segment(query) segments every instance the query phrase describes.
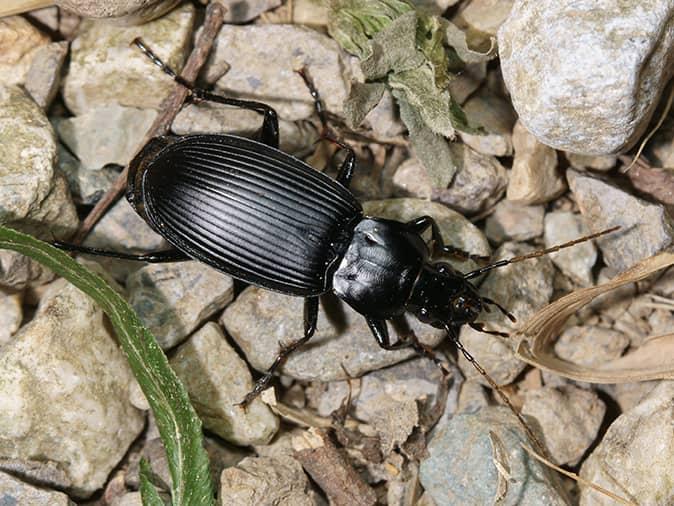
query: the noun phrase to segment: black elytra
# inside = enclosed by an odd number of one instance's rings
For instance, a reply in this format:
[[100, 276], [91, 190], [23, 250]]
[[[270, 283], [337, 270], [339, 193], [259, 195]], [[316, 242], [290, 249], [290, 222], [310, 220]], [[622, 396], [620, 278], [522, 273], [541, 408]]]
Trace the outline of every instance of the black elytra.
[[[62, 249], [153, 262], [195, 259], [244, 282], [289, 295], [305, 298], [304, 337], [284, 347], [273, 364], [243, 401], [245, 406], [267, 386], [274, 372], [289, 354], [311, 338], [316, 328], [319, 295], [332, 291], [365, 318], [378, 344], [387, 351], [411, 345], [416, 351], [438, 361], [414, 336], [391, 343], [386, 321], [409, 311], [424, 323], [446, 330], [455, 341], [457, 327], [467, 323], [483, 329], [475, 320], [486, 305], [495, 305], [505, 313], [495, 302], [481, 297], [469, 280], [479, 273], [529, 256], [499, 262], [465, 275], [445, 263], [432, 260], [439, 254], [451, 254], [462, 258], [485, 259], [443, 244], [437, 223], [428, 215], [406, 223], [363, 215], [362, 207], [349, 190], [356, 158], [352, 148], [328, 136], [323, 109], [317, 92], [304, 73], [324, 128], [324, 136], [347, 151], [335, 181], [278, 148], [278, 120], [275, 111], [265, 104], [215, 95], [185, 83], [139, 41], [135, 42], [155, 63], [190, 90], [192, 100], [206, 100], [260, 112], [264, 118], [258, 141], [231, 135], [209, 134], [153, 138], [130, 163], [126, 197], [138, 214], [174, 247], [170, 250], [142, 255], [129, 255], [55, 242]], [[430, 227], [432, 249], [421, 236]], [[474, 362], [461, 345], [460, 350]]]

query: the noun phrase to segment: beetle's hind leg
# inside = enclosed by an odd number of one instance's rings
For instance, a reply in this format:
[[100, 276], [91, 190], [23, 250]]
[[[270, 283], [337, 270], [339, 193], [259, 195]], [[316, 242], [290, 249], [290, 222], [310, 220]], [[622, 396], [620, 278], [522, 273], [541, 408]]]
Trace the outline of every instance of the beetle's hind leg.
[[130, 254], [77, 245], [60, 241], [52, 241], [51, 245], [61, 250], [86, 254], [97, 256], [103, 256], [126, 260], [139, 261], [151, 263], [164, 263], [191, 260], [191, 258], [182, 252], [176, 249], [165, 250], [141, 254]]
[[435, 220], [430, 216], [422, 216], [406, 223], [413, 231], [419, 234], [423, 233], [430, 225], [432, 234], [431, 238], [432, 242], [432, 256], [439, 256], [443, 254], [447, 254], [459, 259], [466, 260], [470, 259], [475, 261], [484, 262], [489, 261], [491, 257], [480, 255], [472, 254], [463, 250], [450, 245], [445, 245], [438, 226]]
[[178, 83], [188, 89], [193, 100], [195, 99], [214, 102], [255, 111], [263, 115], [263, 123], [260, 133], [260, 141], [275, 148], [279, 147], [279, 132], [278, 117], [276, 111], [271, 107], [263, 103], [254, 101], [237, 99], [225, 97], [196, 87], [184, 79], [166, 64], [148, 47], [144, 43], [141, 38], [136, 38], [133, 42], [148, 58], [164, 72], [170, 76]]
[[314, 102], [314, 107], [322, 126], [321, 137], [333, 143], [342, 149], [346, 151], [346, 156], [340, 167], [336, 179], [344, 188], [349, 188], [356, 164], [356, 156], [354, 150], [347, 144], [338, 138], [332, 131], [329, 125], [327, 117], [327, 112], [319, 93], [304, 67], [296, 71], [302, 78], [310, 93]]
[[267, 388], [273, 377], [274, 372], [282, 365], [290, 354], [309, 340], [315, 333], [317, 323], [319, 304], [319, 297], [309, 297], [305, 299], [304, 308], [304, 337], [288, 345], [282, 346], [280, 352], [272, 364], [262, 377], [258, 379], [253, 388], [239, 405], [245, 408], [261, 393]]

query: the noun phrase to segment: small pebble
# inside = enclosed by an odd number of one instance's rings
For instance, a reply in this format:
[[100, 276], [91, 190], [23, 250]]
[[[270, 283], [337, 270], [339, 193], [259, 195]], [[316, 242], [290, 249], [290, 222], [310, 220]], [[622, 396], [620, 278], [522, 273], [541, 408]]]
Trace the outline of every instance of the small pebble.
[[178, 344], [208, 318], [226, 306], [233, 298], [233, 282], [231, 278], [202, 263], [193, 261], [148, 265], [129, 275], [126, 284], [129, 294], [129, 302], [144, 323], [155, 336], [162, 348], [169, 349]]
[[162, 101], [174, 87], [173, 82], [160, 70], [136, 47], [129, 44], [139, 35], [149, 47], [172, 68], [179, 68], [186, 56], [187, 49], [190, 43], [195, 14], [193, 6], [188, 3], [159, 19], [140, 26], [123, 27], [109, 23], [91, 20], [83, 21], [71, 45], [70, 62], [63, 84], [63, 98], [69, 110], [76, 115], [81, 115], [92, 109], [113, 104], [129, 107], [158, 109]]
[[111, 188], [114, 182], [118, 179], [120, 172], [111, 167], [107, 166], [97, 170], [88, 170], [59, 143], [58, 152], [58, 161], [59, 169], [63, 172], [66, 177], [73, 200], [77, 204], [93, 205]]
[[[244, 1], [236, 0], [217, 0], [218, 3], [222, 4], [225, 8], [224, 22], [227, 23], [239, 24], [246, 23], [256, 18], [265, 12], [278, 7], [282, 4], [281, 0], [248, 0]], [[295, 10], [298, 6], [293, 6]]]
[[237, 466], [226, 469], [222, 472], [220, 479], [220, 505], [225, 506], [243, 506], [258, 505], [317, 506], [321, 504], [317, 495], [312, 489], [307, 477], [298, 461], [290, 457], [249, 457], [240, 462]]
[[216, 88], [227, 95], [260, 100], [275, 108], [280, 118], [290, 121], [305, 119], [314, 114], [314, 106], [309, 92], [302, 79], [295, 71], [304, 67], [319, 91], [328, 111], [341, 114], [343, 102], [347, 95], [347, 79], [344, 75], [345, 66], [337, 43], [325, 35], [304, 27], [291, 25], [267, 24], [243, 26], [224, 25], [217, 38], [205, 71], [205, 80], [210, 81], [209, 73], [213, 66], [212, 62], [226, 61], [231, 67], [227, 73], [217, 81]]
[[521, 121], [540, 141], [557, 149], [591, 155], [611, 154], [627, 150], [641, 137], [648, 125], [663, 89], [673, 73], [674, 46], [673, 27], [674, 5], [664, 0], [606, 0], [599, 4], [593, 0], [562, 2], [555, 0], [541, 0], [534, 2], [516, 0], [508, 19], [497, 32], [502, 73]]
[[13, 334], [18, 330], [23, 318], [22, 294], [6, 292], [0, 289], [0, 347], [4, 344], [10, 341]]
[[[614, 421], [597, 447], [582, 465], [580, 475], [585, 479], [614, 492], [622, 497], [632, 500], [638, 498], [639, 504], [665, 505], [674, 503], [674, 461], [672, 457], [674, 450], [674, 381], [661, 381], [659, 385], [635, 407], [623, 414]], [[580, 505], [585, 506], [616, 504], [613, 500], [581, 484]]]
[[486, 130], [482, 135], [461, 133], [459, 134], [463, 142], [478, 152], [485, 155], [504, 156], [511, 156], [513, 152], [513, 146], [512, 133], [517, 117], [510, 102], [486, 91], [481, 91], [470, 97], [462, 106], [470, 124], [478, 126]]
[[566, 183], [558, 170], [557, 154], [555, 150], [537, 141], [535, 137], [525, 129], [519, 120], [515, 125], [513, 132], [513, 142], [515, 153], [507, 191], [508, 200], [528, 205], [546, 203], [561, 195], [566, 190]]
[[[588, 241], [549, 255], [550, 259], [564, 274], [570, 278], [580, 287], [587, 287], [593, 284], [592, 270], [597, 258], [597, 252], [593, 242]], [[545, 247], [549, 248], [581, 237], [589, 233], [581, 220], [580, 216], [568, 211], [553, 211], [545, 215]]]
[[554, 348], [556, 355], [565, 360], [580, 365], [589, 366], [602, 364], [619, 358], [629, 345], [629, 339], [626, 335], [619, 331], [604, 327], [584, 325], [586, 326], [574, 326], [566, 329], [555, 343]]
[[0, 503], [4, 506], [24, 505], [37, 506], [70, 506], [74, 505], [67, 495], [61, 492], [38, 487], [22, 481], [8, 473], [0, 472]]
[[647, 202], [605, 181], [568, 169], [567, 174], [570, 188], [586, 223], [590, 225], [593, 233], [618, 225], [622, 228], [608, 236], [600, 238], [596, 241], [601, 250], [606, 264], [620, 271], [627, 269], [639, 261], [655, 254], [670, 245], [674, 233], [672, 222], [663, 206]]
[[545, 444], [557, 464], [575, 466], [579, 461], [596, 438], [606, 410], [606, 406], [594, 392], [569, 385], [561, 388], [546, 387], [525, 391], [522, 414], [531, 416], [537, 420], [542, 430]]
[[267, 444], [278, 430], [279, 424], [277, 417], [272, 413], [267, 405], [257, 398], [245, 409], [237, 405], [253, 387], [252, 377], [245, 363], [227, 342], [219, 326], [210, 321], [177, 349], [170, 362], [173, 369], [186, 386], [193, 404], [206, 428], [231, 443], [242, 446], [257, 444]]
[[107, 0], [56, 0], [56, 4], [66, 10], [83, 17], [100, 18], [117, 18], [117, 22], [131, 25], [138, 24], [149, 21], [166, 13], [178, 4], [178, 0], [126, 0], [119, 2], [111, 2]]
[[99, 169], [107, 164], [127, 165], [139, 148], [139, 144], [157, 116], [157, 112], [149, 109], [139, 109], [111, 104], [110, 105], [88, 109], [86, 113], [70, 118], [58, 120], [55, 125], [60, 138], [64, 143], [79, 160], [85, 169]]
[[[502, 504], [506, 505], [527, 504], [566, 505], [563, 495], [555, 488], [546, 467], [529, 456], [520, 444], [531, 445], [512, 413], [505, 407], [486, 407], [475, 413], [456, 415], [435, 428], [428, 444], [429, 457], [421, 462], [419, 478], [422, 485], [438, 506], [454, 506], [458, 504]], [[494, 463], [499, 462], [501, 472]]]
[[8, 16], [0, 19], [0, 84], [7, 85], [26, 84], [26, 76], [37, 53], [43, 48], [48, 46], [50, 42], [49, 37], [42, 33], [26, 19], [20, 16]]
[[495, 204], [494, 211], [486, 220], [486, 235], [492, 241], [499, 244], [506, 240], [525, 241], [541, 236], [544, 229], [544, 219], [545, 209], [542, 205], [532, 206], [523, 205], [504, 199]]
[[62, 68], [68, 53], [68, 43], [64, 41], [52, 43], [42, 47], [36, 51], [25, 79], [25, 88], [34, 100], [42, 109], [46, 111], [58, 92], [61, 80]]
[[594, 156], [588, 155], [582, 155], [569, 152], [565, 152], [565, 156], [573, 169], [582, 170], [588, 169], [600, 172], [605, 172], [609, 171], [615, 167], [617, 163], [617, 156], [613, 155]]

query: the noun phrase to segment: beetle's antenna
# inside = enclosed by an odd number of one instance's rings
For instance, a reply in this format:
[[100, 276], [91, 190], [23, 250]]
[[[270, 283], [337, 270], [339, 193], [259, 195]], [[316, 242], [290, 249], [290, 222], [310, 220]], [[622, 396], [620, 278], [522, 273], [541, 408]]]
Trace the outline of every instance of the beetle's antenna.
[[483, 303], [488, 305], [492, 305], [498, 308], [502, 314], [506, 316], [510, 321], [514, 323], [517, 321], [514, 315], [505, 309], [505, 308], [495, 301], [489, 298], [485, 297], [480, 297]]
[[498, 261], [483, 267], [467, 273], [462, 277], [465, 279], [471, 279], [476, 277], [491, 270], [511, 264], [520, 262], [529, 259], [538, 257], [564, 249], [575, 245], [601, 236], [615, 231], [621, 228], [619, 225], [611, 228], [592, 234], [558, 245], [545, 249], [536, 251], [526, 254]]
[[500, 386], [496, 382], [487, 372], [468, 351], [463, 345], [459, 339], [455, 329], [449, 325], [445, 325], [445, 329], [449, 337], [468, 362], [477, 370], [480, 375], [484, 377], [489, 384], [496, 392], [499, 397], [508, 407], [516, 417], [530, 440], [536, 447], [537, 451], [543, 455], [548, 457], [548, 452], [529, 426], [521, 413], [516, 409]]
[[131, 43], [136, 46], [157, 66], [165, 73], [177, 82], [192, 91], [193, 86], [176, 73], [173, 69], [166, 64], [145, 44], [141, 37], [136, 37]]

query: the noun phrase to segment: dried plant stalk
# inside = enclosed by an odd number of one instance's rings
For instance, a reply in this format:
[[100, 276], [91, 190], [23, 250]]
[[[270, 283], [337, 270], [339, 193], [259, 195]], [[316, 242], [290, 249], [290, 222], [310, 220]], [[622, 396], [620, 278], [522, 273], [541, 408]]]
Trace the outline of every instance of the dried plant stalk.
[[612, 361], [590, 367], [578, 365], [561, 359], [554, 354], [553, 346], [567, 319], [598, 296], [626, 284], [639, 281], [656, 272], [674, 264], [674, 253], [662, 253], [655, 256], [645, 259], [607, 283], [594, 287], [580, 289], [557, 300], [538, 311], [514, 336], [519, 342], [516, 353], [520, 359], [537, 367], [574, 380], [595, 383], [614, 383], [633, 382], [660, 379], [674, 379], [674, 365], [670, 359], [674, 354], [674, 333], [650, 339], [636, 350]]

